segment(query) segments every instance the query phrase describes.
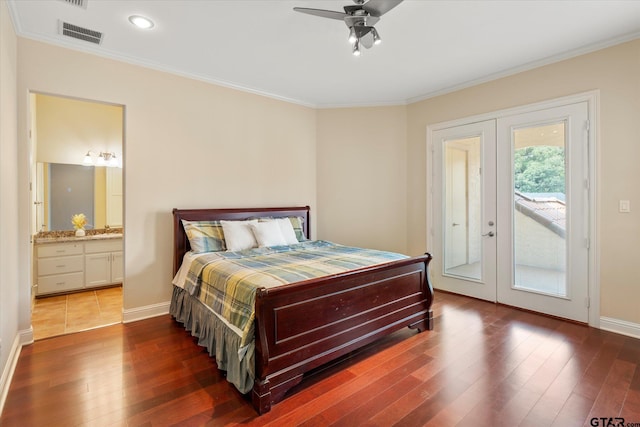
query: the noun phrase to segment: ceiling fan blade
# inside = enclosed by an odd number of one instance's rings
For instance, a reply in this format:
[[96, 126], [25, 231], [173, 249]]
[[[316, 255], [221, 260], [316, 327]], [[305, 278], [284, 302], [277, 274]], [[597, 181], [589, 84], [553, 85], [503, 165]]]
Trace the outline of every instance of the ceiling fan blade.
[[343, 7], [343, 8], [346, 14], [353, 15], [358, 11], [363, 9], [363, 8], [361, 4], [357, 5], [348, 5]]
[[334, 11], [320, 9], [304, 8], [298, 7], [294, 7], [293, 10], [299, 12], [317, 16], [322, 17], [340, 20], [344, 20], [345, 17], [350, 16], [345, 13]]
[[404, 0], [370, 0], [362, 6], [362, 9], [368, 12], [370, 15], [378, 17], [386, 13], [393, 8], [399, 4]]

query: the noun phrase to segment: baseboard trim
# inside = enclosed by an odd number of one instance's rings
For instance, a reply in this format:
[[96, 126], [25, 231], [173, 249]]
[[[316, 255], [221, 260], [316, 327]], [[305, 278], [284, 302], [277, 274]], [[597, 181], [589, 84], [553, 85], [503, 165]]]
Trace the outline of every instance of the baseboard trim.
[[153, 317], [169, 314], [170, 302], [161, 303], [130, 309], [123, 309], [123, 323], [128, 323], [137, 321]]
[[22, 346], [34, 343], [34, 334], [33, 327], [31, 327], [27, 330], [23, 330], [18, 332], [19, 341], [21, 346]]
[[11, 348], [7, 362], [0, 377], [0, 413], [2, 413], [6, 400], [10, 386], [17, 364], [22, 347], [25, 345], [33, 343], [33, 329], [29, 328], [28, 330], [19, 331], [15, 338]]
[[640, 339], [640, 324], [635, 323], [608, 317], [600, 317], [600, 329]]

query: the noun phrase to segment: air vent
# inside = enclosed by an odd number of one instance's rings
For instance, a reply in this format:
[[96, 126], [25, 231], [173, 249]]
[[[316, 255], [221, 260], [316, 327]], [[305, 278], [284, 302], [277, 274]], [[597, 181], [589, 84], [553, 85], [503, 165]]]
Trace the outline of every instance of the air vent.
[[87, 9], [87, 4], [88, 0], [59, 0], [61, 1], [68, 4], [86, 9]]
[[103, 33], [93, 30], [88, 29], [81, 27], [65, 22], [59, 21], [59, 33], [66, 36], [89, 42], [96, 44], [101, 44]]

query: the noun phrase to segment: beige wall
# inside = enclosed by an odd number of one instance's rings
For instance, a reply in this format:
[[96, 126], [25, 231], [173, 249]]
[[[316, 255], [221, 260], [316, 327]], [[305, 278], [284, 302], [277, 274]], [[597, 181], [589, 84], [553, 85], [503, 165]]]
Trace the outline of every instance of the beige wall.
[[21, 293], [19, 286], [22, 273], [18, 266], [18, 234], [16, 226], [18, 222], [18, 204], [17, 128], [16, 91], [17, 67], [17, 39], [10, 19], [6, 1], [0, 0], [0, 207], [0, 348], [0, 410], [2, 407], [5, 394], [8, 388], [9, 363], [18, 338], [20, 307], [25, 306], [29, 308], [29, 286], [27, 282]]
[[[125, 197], [125, 271], [124, 304], [126, 310], [169, 302], [171, 294], [172, 261], [172, 208], [183, 208], [311, 205], [315, 209], [316, 199], [315, 157], [316, 115], [312, 109], [102, 58], [25, 39], [18, 39], [18, 93], [19, 129], [27, 129], [28, 91], [32, 91], [125, 105], [124, 179]], [[22, 147], [19, 161], [23, 169], [28, 163], [28, 151]], [[20, 144], [27, 146], [26, 134], [19, 132]], [[23, 199], [19, 205], [28, 210], [28, 202]], [[24, 170], [20, 176], [29, 177]]]
[[318, 191], [318, 237], [348, 245], [374, 248], [406, 253], [407, 244], [406, 213], [406, 106], [373, 108], [332, 109], [318, 110], [317, 155]]
[[122, 107], [106, 104], [41, 94], [37, 94], [35, 98], [36, 106], [36, 161], [40, 162], [72, 164], [82, 164], [86, 153], [90, 151], [96, 156], [101, 152], [114, 152], [118, 158], [122, 158], [123, 118]]
[[[638, 122], [640, 115], [640, 39], [599, 51], [413, 104], [408, 107], [408, 179], [407, 183], [408, 201], [408, 251], [413, 254], [422, 253], [427, 246], [426, 235], [426, 131], [427, 125], [551, 99], [596, 89], [600, 89], [600, 118], [598, 156], [599, 163], [597, 197], [597, 224], [601, 255], [600, 262], [601, 315], [640, 324], [640, 265], [635, 257], [640, 243], [640, 177], [637, 164], [640, 157]], [[631, 200], [632, 212], [625, 214], [617, 213], [619, 199]]]

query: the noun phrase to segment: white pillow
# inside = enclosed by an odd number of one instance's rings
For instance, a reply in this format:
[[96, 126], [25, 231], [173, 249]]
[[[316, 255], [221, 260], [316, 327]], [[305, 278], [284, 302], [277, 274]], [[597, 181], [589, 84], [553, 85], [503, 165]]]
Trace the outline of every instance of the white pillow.
[[281, 232], [279, 224], [275, 221], [266, 221], [262, 222], [258, 222], [250, 225], [259, 247], [283, 246], [287, 244], [284, 237]]
[[226, 245], [228, 251], [239, 251], [254, 248], [258, 246], [251, 228], [251, 224], [256, 224], [258, 220], [238, 221], [231, 221], [221, 220], [220, 222], [222, 226]]
[[278, 224], [286, 245], [296, 244], [299, 243], [297, 239], [295, 231], [291, 222], [289, 218], [278, 218], [273, 220]]

